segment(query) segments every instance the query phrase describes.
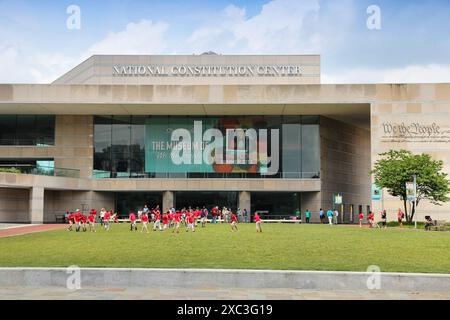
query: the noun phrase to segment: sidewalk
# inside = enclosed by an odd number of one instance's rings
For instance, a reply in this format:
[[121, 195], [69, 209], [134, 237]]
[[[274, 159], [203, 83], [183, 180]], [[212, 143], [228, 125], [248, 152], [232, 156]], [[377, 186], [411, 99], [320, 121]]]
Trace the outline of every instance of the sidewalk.
[[450, 292], [443, 293], [429, 292], [397, 292], [378, 290], [355, 290], [349, 291], [313, 290], [307, 290], [280, 288], [199, 288], [168, 288], [158, 287], [102, 288], [88, 287], [77, 290], [70, 290], [65, 288], [45, 287], [33, 288], [35, 287], [0, 287], [0, 299], [13, 300], [19, 299], [32, 300], [108, 300], [116, 299], [127, 300], [172, 300], [176, 299], [187, 300], [264, 300], [268, 299], [273, 300], [391, 300], [417, 300], [421, 299], [444, 300], [450, 300]]
[[20, 235], [22, 235], [32, 233], [45, 231], [56, 230], [67, 228], [68, 225], [64, 224], [42, 224], [34, 225], [28, 224], [30, 225], [12, 225], [2, 229], [0, 229], [0, 238], [5, 237]]

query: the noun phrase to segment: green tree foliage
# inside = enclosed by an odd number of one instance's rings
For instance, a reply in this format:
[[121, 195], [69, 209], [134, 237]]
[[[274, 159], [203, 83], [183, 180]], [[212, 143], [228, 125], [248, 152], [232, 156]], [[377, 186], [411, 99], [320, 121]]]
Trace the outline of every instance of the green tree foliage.
[[[382, 158], [376, 162], [372, 171], [376, 185], [387, 190], [392, 196], [397, 197], [403, 200], [406, 220], [409, 222], [413, 221], [416, 207], [422, 199], [427, 199], [432, 203], [438, 205], [449, 200], [450, 186], [450, 182], [447, 178], [447, 174], [442, 171], [443, 165], [443, 161], [433, 160], [429, 154], [413, 154], [409, 151], [405, 150], [389, 150], [391, 151], [379, 154]], [[408, 213], [405, 183], [412, 180], [415, 174], [417, 178], [417, 202], [412, 207], [411, 214]]]

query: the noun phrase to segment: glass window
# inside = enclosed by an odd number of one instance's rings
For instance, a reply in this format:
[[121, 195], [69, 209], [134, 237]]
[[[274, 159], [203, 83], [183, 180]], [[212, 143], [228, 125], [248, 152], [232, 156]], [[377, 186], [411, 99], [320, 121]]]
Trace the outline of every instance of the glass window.
[[18, 115], [17, 118], [17, 141], [19, 145], [34, 145], [36, 140], [35, 137], [35, 123], [36, 117], [33, 115]]
[[0, 115], [0, 145], [11, 145], [15, 144], [16, 136], [17, 116], [15, 115]]
[[117, 178], [130, 176], [130, 143], [131, 133], [130, 116], [113, 116], [112, 123], [112, 173]]
[[320, 142], [319, 125], [313, 125], [303, 124], [302, 127], [302, 141], [301, 146], [302, 170], [302, 178], [320, 178]]
[[112, 137], [112, 118], [109, 116], [104, 116], [100, 117], [96, 116], [94, 120], [94, 177], [101, 178], [109, 178], [111, 171], [111, 159]]
[[282, 127], [282, 162], [283, 178], [300, 178], [301, 174], [301, 159], [300, 155], [301, 151], [301, 124], [295, 124], [296, 121], [301, 119], [292, 119], [294, 124], [283, 124]]
[[[250, 116], [203, 117], [159, 116], [95, 116], [94, 121], [94, 173], [103, 176], [122, 177], [194, 178], [218, 177], [225, 178], [229, 177], [242, 178], [319, 178], [320, 172], [320, 149], [319, 116]], [[271, 137], [273, 133], [268, 133], [268, 141], [261, 141], [259, 129], [279, 129], [279, 172], [274, 175], [261, 175], [262, 170], [261, 163], [255, 164], [241, 163], [225, 164], [209, 164], [202, 162], [193, 163], [197, 143], [190, 145], [195, 150], [191, 154], [191, 164], [176, 164], [172, 162], [171, 155], [172, 146], [171, 135], [174, 129], [187, 128], [194, 140], [193, 124], [195, 120], [202, 121], [203, 132], [210, 128], [217, 128], [226, 139], [226, 129], [255, 129], [258, 135], [257, 148], [259, 153], [262, 147], [266, 147], [270, 157], [273, 150]], [[221, 153], [225, 159], [227, 152], [234, 152], [236, 161], [240, 150], [224, 150], [228, 146], [226, 140]], [[250, 146], [249, 141], [246, 137], [245, 144], [246, 151]], [[241, 142], [235, 137], [236, 144]], [[249, 159], [248, 155], [244, 155], [244, 159]]]
[[51, 115], [0, 115], [0, 145], [30, 145], [43, 146], [54, 145], [55, 116]]
[[255, 211], [260, 211], [262, 219], [288, 219], [292, 216], [295, 216], [295, 210], [301, 208], [300, 201], [300, 197], [299, 193], [285, 192], [251, 192], [251, 215], [254, 215]]
[[137, 177], [141, 177], [145, 175], [145, 122], [147, 117], [143, 116], [133, 116], [131, 119], [131, 131], [130, 154], [130, 167], [131, 175]]

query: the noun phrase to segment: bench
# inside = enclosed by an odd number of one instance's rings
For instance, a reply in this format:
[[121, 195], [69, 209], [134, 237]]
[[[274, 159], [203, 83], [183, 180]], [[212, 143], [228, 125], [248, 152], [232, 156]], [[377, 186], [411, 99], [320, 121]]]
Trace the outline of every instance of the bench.
[[55, 214], [55, 222], [58, 223], [64, 223], [66, 222], [65, 215], [63, 214]]
[[432, 231], [450, 231], [450, 226], [447, 225], [446, 220], [434, 220], [433, 223], [433, 225], [429, 227], [429, 230]]

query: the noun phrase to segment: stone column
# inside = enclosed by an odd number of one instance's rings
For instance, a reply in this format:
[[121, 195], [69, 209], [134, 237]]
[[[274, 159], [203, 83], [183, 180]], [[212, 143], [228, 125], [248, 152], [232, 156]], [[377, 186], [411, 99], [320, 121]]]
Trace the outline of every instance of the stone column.
[[29, 194], [29, 219], [31, 223], [43, 223], [44, 219], [44, 188], [42, 187], [32, 187]]
[[165, 210], [174, 207], [174, 193], [171, 191], [164, 191], [163, 193], [162, 206], [161, 210]]
[[247, 221], [250, 221], [250, 217], [249, 214], [253, 214], [250, 212], [251, 208], [251, 196], [250, 192], [246, 191], [243, 191], [239, 192], [239, 207], [242, 211], [245, 209], [246, 209], [248, 214], [247, 219]]

